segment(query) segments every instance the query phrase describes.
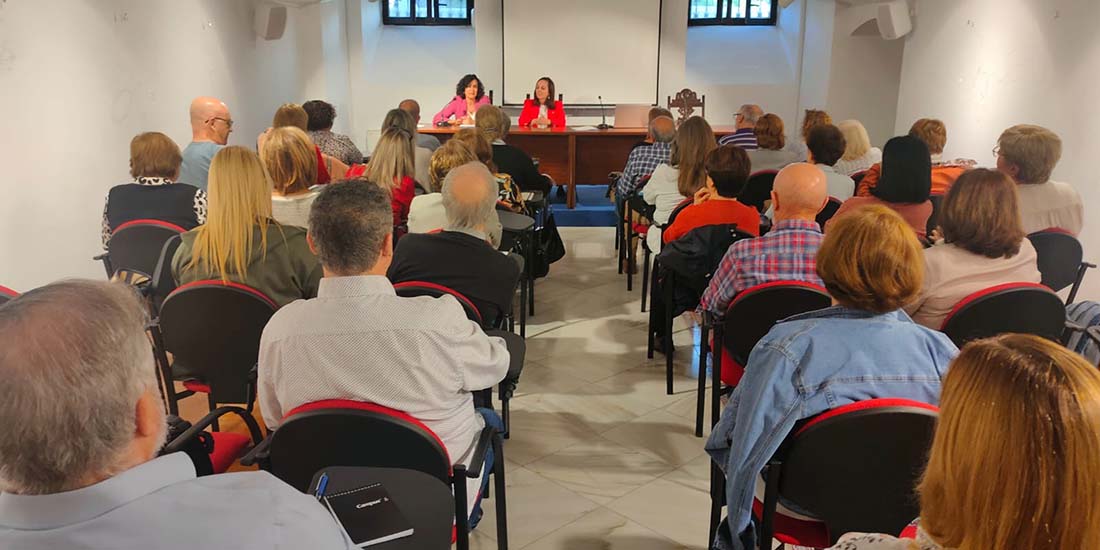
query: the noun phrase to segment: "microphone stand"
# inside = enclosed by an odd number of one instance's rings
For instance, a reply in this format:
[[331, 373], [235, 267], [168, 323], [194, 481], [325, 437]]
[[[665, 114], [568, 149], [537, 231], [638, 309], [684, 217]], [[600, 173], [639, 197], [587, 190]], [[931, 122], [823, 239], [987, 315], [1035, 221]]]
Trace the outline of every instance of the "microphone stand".
[[600, 102], [602, 123], [596, 127], [600, 130], [607, 130], [613, 127], [606, 123], [606, 114], [605, 107], [602, 100], [602, 94], [598, 98]]

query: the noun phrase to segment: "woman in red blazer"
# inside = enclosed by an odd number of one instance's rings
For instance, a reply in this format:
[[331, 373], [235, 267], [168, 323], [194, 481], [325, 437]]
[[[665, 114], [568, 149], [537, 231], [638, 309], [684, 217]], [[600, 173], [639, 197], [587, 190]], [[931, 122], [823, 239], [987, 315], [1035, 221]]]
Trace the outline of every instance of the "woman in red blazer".
[[548, 77], [542, 77], [537, 81], [534, 92], [534, 98], [525, 100], [518, 124], [523, 127], [548, 128], [546, 127], [563, 128], [566, 124], [565, 114], [562, 102], [555, 99], [556, 95], [554, 82]]

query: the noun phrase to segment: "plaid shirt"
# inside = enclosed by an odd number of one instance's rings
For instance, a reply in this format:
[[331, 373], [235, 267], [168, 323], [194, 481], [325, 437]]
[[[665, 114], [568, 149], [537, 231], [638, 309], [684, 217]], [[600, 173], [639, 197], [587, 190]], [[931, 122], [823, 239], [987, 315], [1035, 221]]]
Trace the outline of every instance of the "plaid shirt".
[[698, 311], [709, 311], [717, 317], [723, 316], [731, 300], [738, 292], [757, 285], [775, 281], [802, 281], [820, 285], [824, 285], [816, 273], [816, 254], [824, 236], [815, 221], [792, 219], [779, 221], [768, 234], [757, 238], [741, 240], [731, 245], [701, 299]]
[[650, 145], [636, 147], [630, 154], [621, 176], [616, 184], [617, 197], [624, 198], [636, 190], [642, 178], [651, 175], [658, 165], [669, 162], [671, 144], [658, 142]]

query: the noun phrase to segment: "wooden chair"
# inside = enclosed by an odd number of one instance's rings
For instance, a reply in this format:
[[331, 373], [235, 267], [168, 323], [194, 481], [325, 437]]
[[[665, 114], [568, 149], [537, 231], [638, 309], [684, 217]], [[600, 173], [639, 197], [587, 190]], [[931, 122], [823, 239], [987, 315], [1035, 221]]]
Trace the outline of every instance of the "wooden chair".
[[669, 96], [667, 102], [667, 108], [679, 114], [676, 123], [678, 125], [695, 113], [695, 108], [701, 108], [701, 116], [705, 117], [705, 94], [700, 97], [695, 91], [686, 88], [676, 93], [675, 97]]
[[[563, 98], [563, 94], [559, 92], [557, 99], [560, 102], [564, 103]], [[529, 92], [525, 97], [526, 101], [531, 99], [531, 95]]]

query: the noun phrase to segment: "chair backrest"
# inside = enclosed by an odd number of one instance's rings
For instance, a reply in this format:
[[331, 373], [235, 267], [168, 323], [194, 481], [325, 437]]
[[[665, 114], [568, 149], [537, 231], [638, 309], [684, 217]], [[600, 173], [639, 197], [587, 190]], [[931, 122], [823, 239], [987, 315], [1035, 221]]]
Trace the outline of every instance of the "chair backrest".
[[13, 299], [19, 295], [19, 293], [7, 287], [0, 285], [0, 306], [7, 302]]
[[[563, 95], [562, 93], [558, 93], [557, 98], [558, 101], [564, 103], [563, 99]], [[532, 97], [530, 93], [528, 93], [524, 96], [526, 100], [530, 100]]]
[[671, 225], [682, 211], [693, 204], [693, 200], [689, 198], [690, 199], [685, 199], [678, 203], [671, 212], [668, 220], [664, 227], [666, 227]]
[[764, 212], [766, 201], [770, 200], [770, 197], [778, 171], [774, 170], [763, 170], [752, 174], [738, 198], [740, 202], [754, 207], [760, 212]]
[[242, 284], [217, 280], [202, 280], [180, 286], [165, 299], [160, 310], [159, 323], [166, 352], [173, 354], [175, 362], [185, 365], [210, 386], [212, 396], [218, 403], [245, 403], [248, 399], [249, 373], [257, 362], [260, 339], [264, 328], [278, 307], [272, 300], [257, 290]]
[[1071, 234], [1062, 230], [1048, 229], [1028, 235], [1028, 239], [1036, 250], [1038, 268], [1042, 276], [1042, 283], [1057, 292], [1071, 285], [1076, 281], [1081, 263], [1083, 259], [1083, 249], [1079, 240]]
[[676, 93], [674, 98], [670, 95], [667, 100], [667, 108], [679, 115], [676, 120], [677, 125], [693, 115], [696, 107], [701, 108], [701, 116], [705, 117], [705, 95], [700, 97], [695, 91], [685, 88]]
[[395, 290], [398, 296], [407, 297], [429, 296], [435, 298], [439, 298], [445, 295], [453, 296], [462, 306], [468, 318], [484, 327], [484, 320], [482, 314], [473, 302], [461, 293], [444, 285], [423, 281], [407, 281], [394, 284]]
[[758, 341], [765, 336], [777, 322], [791, 316], [828, 307], [831, 303], [831, 299], [826, 290], [815, 284], [799, 281], [775, 281], [754, 286], [744, 290], [737, 294], [728, 306], [726, 314], [723, 318], [722, 345], [728, 354], [741, 365], [746, 365], [749, 354]]
[[929, 197], [932, 207], [932, 212], [927, 221], [926, 226], [926, 235], [930, 237], [932, 233], [938, 226], [938, 216], [941, 209], [944, 198], [944, 195], [940, 194], [934, 194]]
[[108, 255], [112, 271], [125, 270], [142, 274], [152, 278], [165, 243], [170, 239], [184, 232], [184, 228], [165, 221], [150, 219], [138, 219], [121, 224], [112, 233], [108, 246]]
[[816, 221], [820, 227], [824, 228], [825, 224], [832, 218], [839, 209], [842, 204], [841, 200], [835, 197], [830, 196], [823, 209], [817, 214]]
[[934, 431], [938, 410], [935, 406], [905, 399], [874, 399], [854, 403], [828, 411], [808, 421], [787, 438], [778, 456], [783, 462], [778, 494], [826, 523], [832, 543], [847, 532], [898, 533], [919, 514], [919, 504], [914, 489], [924, 468]]
[[375, 404], [346, 400], [325, 400], [302, 405], [288, 412], [283, 423], [272, 435], [269, 459], [272, 474], [300, 491], [306, 490], [316, 472], [323, 468], [336, 466], [382, 467], [411, 469], [433, 476], [450, 486], [451, 464], [445, 445], [427, 426], [407, 414]]
[[993, 336], [1004, 333], [1018, 333], [1038, 335], [1055, 341], [1059, 341], [1065, 326], [1066, 314], [1064, 305], [1058, 296], [1045, 285], [1019, 282], [994, 286], [972, 294], [960, 301], [948, 315], [941, 329], [956, 345], [960, 346], [971, 340]]
[[[855, 173], [850, 176], [852, 178], [857, 190], [859, 185], [866, 175], [868, 170], [864, 170]], [[855, 191], [853, 189], [853, 194]]]

